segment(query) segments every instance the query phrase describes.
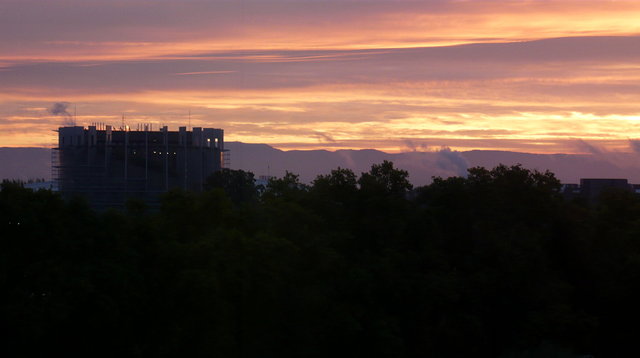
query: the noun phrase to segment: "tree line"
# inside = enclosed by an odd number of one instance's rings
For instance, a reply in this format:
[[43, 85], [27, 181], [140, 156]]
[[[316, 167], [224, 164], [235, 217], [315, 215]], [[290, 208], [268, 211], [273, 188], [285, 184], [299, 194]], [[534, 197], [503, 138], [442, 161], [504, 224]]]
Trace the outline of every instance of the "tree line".
[[532, 171], [520, 166], [469, 169], [467, 177], [435, 178], [430, 185], [413, 188], [406, 173], [386, 161], [359, 175], [341, 167], [305, 185], [292, 173], [271, 180], [266, 187], [256, 187], [253, 173], [226, 169], [208, 178], [206, 192], [170, 191], [163, 196], [160, 210], [149, 210], [143, 202], [130, 201], [124, 211], [95, 212], [80, 198], [64, 202], [57, 193], [45, 190], [31, 191], [14, 182], [3, 182], [0, 194], [0, 351], [7, 356], [50, 356], [57, 353], [102, 356], [328, 357], [336, 354], [367, 357], [575, 357], [589, 354], [598, 357], [616, 357], [635, 350], [640, 307], [640, 199], [627, 191], [606, 191], [595, 205], [562, 199], [559, 182], [552, 173]]

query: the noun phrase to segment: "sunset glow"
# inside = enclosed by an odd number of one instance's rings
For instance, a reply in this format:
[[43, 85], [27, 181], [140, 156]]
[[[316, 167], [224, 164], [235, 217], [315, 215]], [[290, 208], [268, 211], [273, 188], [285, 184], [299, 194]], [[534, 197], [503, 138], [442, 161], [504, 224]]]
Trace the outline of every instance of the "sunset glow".
[[55, 138], [52, 131], [70, 118], [48, 111], [55, 102], [67, 102], [79, 126], [97, 122], [120, 125], [123, 114], [127, 125], [142, 123], [166, 124], [173, 128], [186, 124], [191, 111], [191, 125], [224, 128], [227, 140], [270, 144], [281, 149], [354, 149], [373, 148], [391, 152], [436, 150], [446, 146], [456, 150], [491, 149], [546, 153], [587, 153], [584, 143], [612, 151], [632, 151], [628, 140], [640, 137], [640, 3], [636, 1], [311, 1], [23, 1], [3, 1], [0, 13], [0, 146], [53, 146]]

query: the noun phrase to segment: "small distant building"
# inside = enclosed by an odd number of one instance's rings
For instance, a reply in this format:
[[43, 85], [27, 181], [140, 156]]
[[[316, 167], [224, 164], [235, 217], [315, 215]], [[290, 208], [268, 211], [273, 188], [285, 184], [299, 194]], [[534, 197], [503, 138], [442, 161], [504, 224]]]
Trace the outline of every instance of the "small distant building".
[[274, 176], [266, 175], [261, 175], [255, 180], [255, 184], [256, 186], [260, 186], [260, 185], [266, 188], [271, 180], [276, 178]]
[[561, 192], [565, 199], [570, 200], [581, 197], [582, 196], [581, 189], [579, 184], [562, 184], [561, 188]]
[[629, 184], [627, 179], [594, 178], [585, 178], [580, 180], [580, 184], [563, 184], [561, 188], [561, 192], [565, 199], [569, 200], [578, 199], [582, 199], [592, 204], [597, 202], [600, 196], [603, 192], [611, 190], [626, 191], [638, 194], [640, 194], [640, 185], [634, 184]]
[[52, 168], [55, 185], [64, 197], [84, 196], [93, 208], [100, 210], [110, 207], [122, 207], [128, 199], [140, 199], [153, 206], [159, 204], [159, 195], [174, 187], [192, 191], [202, 191], [204, 183], [207, 177], [225, 166], [224, 131], [220, 129], [195, 127], [190, 131], [185, 127], [180, 127], [178, 131], [171, 131], [165, 126], [156, 131], [152, 130], [150, 125], [144, 125], [135, 130], [126, 127], [115, 129], [108, 125], [96, 124], [85, 128], [81, 126], [62, 127], [58, 129], [59, 139], [57, 148], [55, 148]]
[[627, 179], [611, 179], [601, 178], [595, 179], [589, 178], [587, 179], [580, 179], [580, 185], [581, 195], [588, 201], [593, 203], [597, 200], [603, 191], [610, 190], [616, 190], [633, 191], [633, 186], [629, 184]]
[[24, 184], [24, 188], [30, 189], [34, 191], [43, 190], [50, 190], [54, 191], [58, 188], [54, 187], [54, 185], [53, 181], [37, 181], [33, 182], [28, 182]]

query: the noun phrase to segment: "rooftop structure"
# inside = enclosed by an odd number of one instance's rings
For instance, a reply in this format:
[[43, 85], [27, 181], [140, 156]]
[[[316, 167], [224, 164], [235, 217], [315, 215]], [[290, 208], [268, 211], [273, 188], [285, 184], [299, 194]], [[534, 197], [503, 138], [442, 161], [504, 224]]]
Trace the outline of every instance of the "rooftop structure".
[[58, 146], [54, 152], [52, 174], [57, 188], [64, 197], [84, 196], [93, 208], [122, 207], [128, 199], [135, 198], [140, 199], [151, 205], [158, 205], [159, 194], [173, 188], [180, 188], [193, 191], [202, 191], [204, 183], [207, 177], [224, 166], [224, 131], [220, 129], [195, 127], [189, 132], [186, 127], [180, 127], [178, 131], [171, 131], [165, 126], [154, 132], [149, 124], [141, 126], [135, 130], [125, 127], [115, 129], [108, 125], [97, 124], [88, 127], [76, 126], [58, 128]]

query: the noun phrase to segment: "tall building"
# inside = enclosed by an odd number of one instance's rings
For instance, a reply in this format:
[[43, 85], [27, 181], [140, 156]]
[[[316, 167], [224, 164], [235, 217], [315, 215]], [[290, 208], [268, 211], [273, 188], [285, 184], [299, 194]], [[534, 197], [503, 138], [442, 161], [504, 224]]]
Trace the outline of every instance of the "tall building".
[[97, 124], [86, 128], [81, 126], [61, 127], [58, 130], [59, 137], [58, 146], [54, 152], [52, 176], [58, 189], [64, 197], [83, 196], [87, 199], [91, 206], [99, 210], [110, 207], [122, 207], [129, 198], [138, 198], [153, 206], [159, 204], [159, 195], [174, 187], [192, 191], [202, 191], [204, 183], [207, 177], [224, 166], [224, 131], [220, 129], [195, 127], [189, 132], [186, 127], [180, 127], [178, 131], [171, 131], [165, 126], [155, 131], [147, 124], [133, 131], [127, 127], [115, 129], [108, 125]]

